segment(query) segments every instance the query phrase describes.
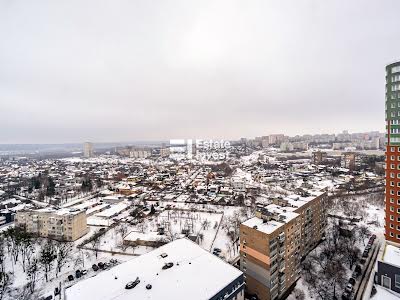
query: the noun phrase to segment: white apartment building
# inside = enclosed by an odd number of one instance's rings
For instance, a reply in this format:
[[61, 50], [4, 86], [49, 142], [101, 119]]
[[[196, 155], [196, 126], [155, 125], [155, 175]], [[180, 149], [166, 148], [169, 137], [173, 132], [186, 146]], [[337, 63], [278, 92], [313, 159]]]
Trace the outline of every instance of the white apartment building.
[[86, 216], [85, 210], [73, 209], [62, 209], [58, 210], [46, 208], [47, 209], [31, 210], [26, 210], [18, 211], [15, 220], [16, 226], [23, 227], [30, 233], [37, 234], [42, 237], [47, 237], [67, 241], [74, 241], [85, 235], [88, 231]]

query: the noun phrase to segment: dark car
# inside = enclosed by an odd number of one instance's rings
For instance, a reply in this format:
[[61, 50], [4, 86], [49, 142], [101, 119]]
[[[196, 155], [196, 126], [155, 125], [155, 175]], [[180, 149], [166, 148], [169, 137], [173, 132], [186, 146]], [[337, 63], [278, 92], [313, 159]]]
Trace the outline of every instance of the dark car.
[[152, 285], [151, 284], [147, 284], [146, 286], [146, 290], [147, 288], [148, 290], [152, 288]]
[[74, 276], [73, 275], [69, 275], [68, 278], [69, 281], [73, 281], [74, 280]]
[[98, 265], [98, 266], [100, 269], [104, 269], [105, 268], [105, 264], [103, 262], [99, 262]]
[[342, 300], [349, 300], [350, 298], [350, 293], [346, 291], [342, 294]]
[[99, 268], [95, 263], [94, 265], [93, 263], [92, 268], [94, 271], [98, 271], [99, 269]]
[[171, 262], [167, 263], [161, 268], [164, 270], [171, 268], [173, 265], [173, 263]]
[[351, 278], [350, 278], [348, 282], [352, 285], [354, 286], [356, 281], [355, 280], [353, 277]]
[[75, 273], [76, 278], [80, 278], [81, 276], [82, 275], [80, 270], [76, 270]]
[[135, 281], [128, 282], [125, 287], [125, 289], [131, 289], [137, 286], [140, 282], [139, 277], [137, 277]]
[[363, 253], [362, 257], [364, 258], [368, 257], [368, 252], [366, 249]]
[[357, 275], [361, 274], [362, 269], [360, 265], [357, 264], [355, 268], [355, 273], [356, 271]]

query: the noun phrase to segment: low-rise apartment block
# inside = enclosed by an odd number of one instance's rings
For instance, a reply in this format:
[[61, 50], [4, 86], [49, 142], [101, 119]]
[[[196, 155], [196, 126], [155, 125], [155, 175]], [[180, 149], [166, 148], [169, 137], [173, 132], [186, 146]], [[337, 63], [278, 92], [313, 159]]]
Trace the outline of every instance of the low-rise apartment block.
[[52, 238], [57, 240], [74, 241], [85, 235], [88, 231], [86, 215], [85, 210], [73, 209], [62, 209], [58, 210], [45, 208], [47, 209], [31, 210], [24, 210], [17, 213], [15, 221], [17, 226], [24, 228], [29, 232], [44, 237]]
[[246, 288], [248, 293], [252, 295], [257, 295], [259, 300], [271, 300], [283, 298], [299, 277], [301, 269], [300, 264], [301, 258], [307, 255], [319, 242], [324, 236], [324, 231], [326, 224], [326, 194], [321, 192], [315, 192], [305, 196], [293, 195], [288, 197], [273, 200], [271, 204], [257, 207], [256, 216], [242, 223], [240, 229], [240, 263], [241, 269], [245, 275]]

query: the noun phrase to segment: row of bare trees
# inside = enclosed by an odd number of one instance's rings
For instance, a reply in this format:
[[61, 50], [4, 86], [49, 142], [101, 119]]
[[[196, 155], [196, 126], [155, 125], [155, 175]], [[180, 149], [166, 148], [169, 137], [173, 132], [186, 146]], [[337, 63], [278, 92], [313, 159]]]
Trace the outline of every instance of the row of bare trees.
[[[30, 299], [28, 296], [33, 294], [36, 290], [40, 275], [44, 275], [46, 282], [50, 280], [51, 275], [54, 273], [57, 278], [62, 271], [64, 267], [71, 259], [71, 255], [73, 248], [73, 243], [54, 241], [49, 239], [45, 240], [26, 232], [23, 228], [14, 227], [16, 228], [10, 228], [0, 236], [0, 300], [2, 300], [5, 294], [11, 291], [13, 280], [13, 274], [16, 274], [17, 267], [21, 267], [26, 279], [25, 294], [28, 295], [25, 299]], [[7, 260], [11, 265], [10, 271], [6, 267]]]
[[348, 278], [346, 278], [346, 268], [352, 269], [357, 262], [361, 255], [361, 251], [356, 245], [357, 242], [364, 242], [369, 234], [368, 228], [364, 226], [359, 226], [354, 234], [342, 236], [339, 225], [334, 225], [329, 230], [325, 241], [318, 248], [308, 255], [302, 264], [303, 274], [305, 281], [308, 285], [310, 292], [320, 299], [324, 300], [333, 299], [337, 299], [339, 292], [341, 292]]

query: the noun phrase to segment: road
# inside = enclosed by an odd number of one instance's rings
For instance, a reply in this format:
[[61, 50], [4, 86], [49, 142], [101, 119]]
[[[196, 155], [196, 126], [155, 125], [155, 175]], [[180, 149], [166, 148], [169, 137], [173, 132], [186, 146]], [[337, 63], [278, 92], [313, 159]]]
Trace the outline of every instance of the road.
[[366, 293], [367, 287], [371, 277], [373, 281], [373, 274], [371, 274], [374, 268], [377, 258], [378, 254], [380, 251], [382, 243], [379, 239], [376, 239], [374, 246], [370, 252], [368, 259], [363, 270], [363, 275], [362, 273], [361, 281], [357, 281], [356, 285], [355, 286], [355, 291], [353, 299], [358, 300], [365, 299], [369, 299], [370, 291]]

